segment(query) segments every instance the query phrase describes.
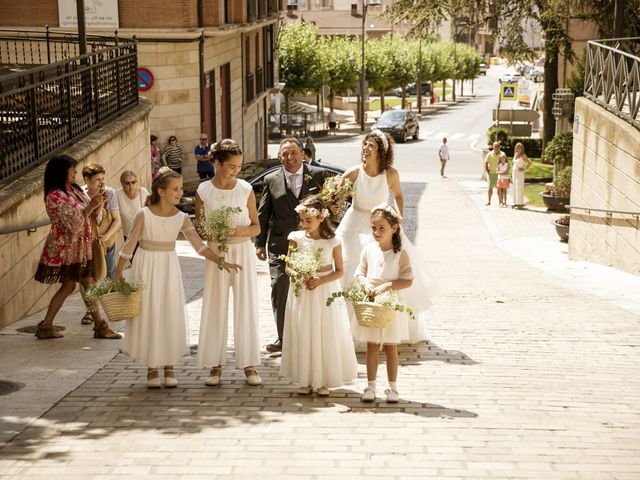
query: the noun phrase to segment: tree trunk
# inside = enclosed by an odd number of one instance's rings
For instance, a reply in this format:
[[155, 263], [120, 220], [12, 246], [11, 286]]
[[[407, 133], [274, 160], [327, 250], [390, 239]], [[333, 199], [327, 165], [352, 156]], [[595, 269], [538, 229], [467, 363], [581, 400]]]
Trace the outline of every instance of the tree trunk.
[[287, 119], [286, 126], [285, 130], [287, 135], [291, 134], [290, 124], [289, 105], [289, 96], [288, 94], [284, 94], [285, 100], [285, 108], [287, 115]]
[[443, 90], [442, 99], [444, 101], [446, 101], [446, 80], [443, 80], [443, 84], [442, 82], [443, 87], [442, 92]]
[[544, 83], [543, 120], [544, 127], [543, 146], [553, 139], [555, 135], [555, 129], [556, 121], [552, 111], [554, 101], [552, 95], [558, 87], [558, 52], [557, 48], [548, 48], [545, 53]]
[[385, 92], [383, 87], [380, 92], [380, 106], [381, 112], [384, 112], [385, 110]]
[[461, 88], [460, 96], [464, 96], [464, 80], [462, 79], [460, 80]]

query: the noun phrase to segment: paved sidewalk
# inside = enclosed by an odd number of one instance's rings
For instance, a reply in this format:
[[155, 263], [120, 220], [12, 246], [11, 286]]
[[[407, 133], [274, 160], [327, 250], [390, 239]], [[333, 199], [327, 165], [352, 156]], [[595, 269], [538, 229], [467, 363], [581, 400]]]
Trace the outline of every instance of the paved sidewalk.
[[[411, 182], [427, 182], [423, 193], [407, 202], [417, 217], [415, 243], [422, 250], [424, 263], [437, 275], [443, 293], [434, 300], [426, 343], [400, 347], [399, 404], [362, 404], [358, 399], [366, 378], [361, 354], [358, 382], [334, 391], [331, 398], [297, 397], [291, 384], [278, 376], [279, 359], [264, 352], [262, 365], [263, 387], [247, 387], [243, 373], [230, 366], [224, 370], [222, 388], [206, 388], [203, 384], [206, 372], [196, 367], [192, 356], [176, 368], [180, 386], [173, 390], [148, 391], [144, 386], [146, 369], [117, 352], [120, 341], [92, 340], [89, 328], [78, 325], [82, 310], [77, 297], [62, 309], [59, 323], [68, 327], [64, 340], [36, 341], [33, 336], [14, 332], [17, 327], [36, 324], [43, 312], [0, 331], [0, 379], [25, 383], [25, 389], [0, 398], [0, 477], [16, 479], [254, 478], [333, 479], [433, 478], [640, 479], [640, 316], [632, 290], [638, 278], [585, 262], [578, 268], [564, 258], [548, 214], [483, 207], [483, 184], [416, 174]], [[179, 245], [193, 342], [198, 336], [203, 264], [183, 242]], [[274, 326], [269, 306], [267, 269], [260, 263], [259, 278], [262, 344], [273, 338]], [[588, 288], [602, 289], [594, 281], [604, 271], [620, 296], [596, 295]]]

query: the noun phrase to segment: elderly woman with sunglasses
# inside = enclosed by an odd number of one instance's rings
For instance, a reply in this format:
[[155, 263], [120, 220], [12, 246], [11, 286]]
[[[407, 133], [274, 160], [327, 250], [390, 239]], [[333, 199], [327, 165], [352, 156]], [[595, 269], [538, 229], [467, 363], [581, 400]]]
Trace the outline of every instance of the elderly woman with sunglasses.
[[128, 170], [122, 173], [120, 177], [120, 181], [122, 188], [116, 190], [118, 201], [120, 208], [120, 215], [122, 223], [122, 229], [125, 242], [129, 235], [133, 224], [133, 220], [137, 212], [142, 209], [149, 194], [145, 187], [140, 186], [136, 174]]

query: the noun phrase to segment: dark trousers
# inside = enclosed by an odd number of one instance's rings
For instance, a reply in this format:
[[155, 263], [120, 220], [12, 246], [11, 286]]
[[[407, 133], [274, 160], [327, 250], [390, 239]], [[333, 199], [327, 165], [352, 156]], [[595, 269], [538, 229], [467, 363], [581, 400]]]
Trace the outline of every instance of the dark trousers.
[[285, 262], [278, 259], [276, 255], [269, 254], [269, 265], [271, 281], [271, 300], [273, 312], [276, 322], [278, 335], [278, 339], [282, 340], [283, 336], [286, 304], [290, 281], [285, 272]]
[[210, 179], [214, 177], [214, 172], [198, 172], [199, 178], [201, 180]]

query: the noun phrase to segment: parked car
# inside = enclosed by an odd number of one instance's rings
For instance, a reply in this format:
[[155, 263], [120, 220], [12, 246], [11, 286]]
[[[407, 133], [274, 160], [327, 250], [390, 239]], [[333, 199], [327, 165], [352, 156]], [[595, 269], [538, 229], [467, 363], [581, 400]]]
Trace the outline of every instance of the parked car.
[[[265, 176], [280, 168], [280, 163], [276, 161], [270, 163], [258, 165], [254, 163], [244, 164], [238, 177], [247, 181], [253, 188], [258, 206], [264, 187], [264, 180]], [[180, 204], [177, 205], [177, 208], [190, 215], [195, 215], [195, 192], [192, 191], [182, 197]], [[325, 177], [330, 177], [335, 175], [344, 173], [345, 169], [339, 166], [328, 164], [318, 161], [321, 164], [316, 167], [325, 171]], [[210, 181], [205, 179], [201, 181]]]
[[487, 72], [487, 67], [485, 63], [480, 63], [479, 68], [479, 75], [483, 75], [486, 76]]
[[[416, 87], [416, 82], [406, 85], [406, 94], [414, 96], [417, 92]], [[431, 86], [430, 82], [422, 83], [421, 90], [421, 95], [429, 95], [431, 91]], [[402, 96], [402, 88], [399, 87], [395, 89], [395, 93], [398, 97]]]
[[419, 137], [419, 123], [417, 114], [410, 110], [386, 110], [372, 127], [372, 130], [378, 129], [391, 135], [396, 141], [404, 143], [408, 137], [413, 136], [416, 141]]
[[499, 82], [502, 83], [518, 83], [520, 80], [522, 78], [520, 74], [516, 73], [505, 73], [499, 78]]
[[535, 68], [529, 71], [524, 77], [536, 83], [540, 83], [544, 82], [544, 71], [540, 69], [536, 68]]

